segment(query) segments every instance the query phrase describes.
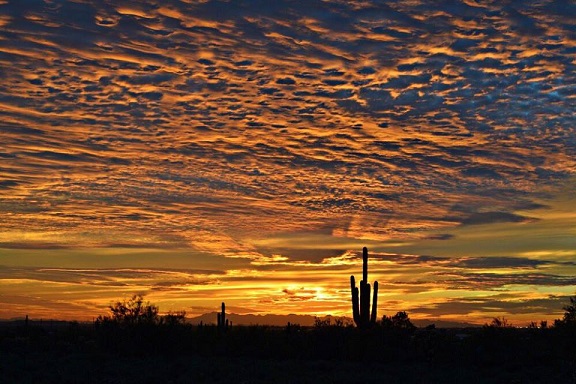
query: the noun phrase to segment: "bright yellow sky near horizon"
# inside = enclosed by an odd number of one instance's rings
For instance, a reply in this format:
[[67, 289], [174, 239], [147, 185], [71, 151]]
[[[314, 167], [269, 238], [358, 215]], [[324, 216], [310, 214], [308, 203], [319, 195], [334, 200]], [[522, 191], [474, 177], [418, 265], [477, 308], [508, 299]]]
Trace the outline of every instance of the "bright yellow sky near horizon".
[[[294, 260], [282, 254], [263, 256], [240, 254], [233, 258], [185, 249], [107, 248], [45, 249], [0, 249], [0, 296], [3, 300], [0, 317], [7, 318], [28, 314], [36, 318], [51, 318], [88, 320], [105, 313], [111, 302], [141, 293], [164, 312], [185, 310], [190, 317], [213, 311], [225, 300], [229, 312], [244, 314], [298, 314], [350, 316], [349, 275], [354, 274], [360, 280], [362, 264], [359, 250], [315, 259], [315, 255], [364, 244], [370, 248], [369, 279], [379, 281], [379, 317], [406, 309], [414, 319], [457, 321], [482, 324], [497, 316], [504, 316], [519, 325], [561, 317], [565, 297], [573, 295], [576, 270], [574, 240], [576, 213], [570, 214], [565, 205], [573, 201], [559, 199], [556, 206], [531, 212], [536, 221], [529, 223], [488, 224], [452, 229], [453, 239], [445, 240], [428, 239], [402, 242], [348, 239], [326, 234], [308, 236], [295, 234], [251, 240], [253, 245], [307, 252], [312, 260]], [[562, 228], [573, 228], [563, 234]]]
[[370, 251], [370, 281], [379, 280], [379, 317], [405, 310], [415, 319], [448, 320], [482, 324], [502, 315], [515, 324], [558, 318], [576, 287], [576, 53], [576, 6], [568, 2], [513, 3], [460, 1], [445, 3], [314, 0], [303, 5], [288, 1], [157, 1], [127, 0], [117, 4], [99, 4], [86, 0], [56, 2], [0, 0], [0, 318], [22, 317], [88, 320], [106, 312], [108, 304], [140, 292], [163, 311], [184, 310], [191, 316], [217, 310], [223, 300], [232, 313], [350, 315], [349, 275], [361, 276], [361, 250], [365, 245]]

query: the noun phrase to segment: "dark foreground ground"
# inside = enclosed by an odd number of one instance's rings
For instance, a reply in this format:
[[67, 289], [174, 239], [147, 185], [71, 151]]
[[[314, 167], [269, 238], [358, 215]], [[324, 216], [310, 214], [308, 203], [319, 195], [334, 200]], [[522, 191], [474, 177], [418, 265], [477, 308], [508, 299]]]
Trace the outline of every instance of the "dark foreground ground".
[[210, 358], [195, 356], [166, 357], [162, 356], [130, 357], [50, 354], [32, 354], [26, 357], [8, 354], [2, 356], [1, 369], [2, 383], [573, 383], [574, 379], [567, 368], [560, 363], [549, 368], [522, 366], [463, 366], [446, 364], [436, 365], [424, 362], [396, 363], [369, 363], [326, 361], [309, 361], [244, 358]]
[[576, 335], [573, 330], [496, 328], [464, 329], [421, 329], [414, 331], [375, 329], [363, 331], [348, 327], [296, 328], [236, 327], [223, 332], [214, 327], [166, 326], [97, 329], [92, 325], [71, 324], [52, 326], [0, 326], [0, 383], [576, 383]]

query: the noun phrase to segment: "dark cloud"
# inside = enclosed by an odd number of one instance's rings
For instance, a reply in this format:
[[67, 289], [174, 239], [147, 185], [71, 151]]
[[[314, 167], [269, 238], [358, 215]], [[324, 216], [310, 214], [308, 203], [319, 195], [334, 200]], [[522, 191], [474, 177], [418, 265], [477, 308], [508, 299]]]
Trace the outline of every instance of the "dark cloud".
[[[448, 285], [453, 288], [458, 289], [501, 289], [506, 286], [515, 285], [550, 286], [558, 287], [576, 285], [576, 278], [569, 276], [532, 272], [520, 274], [516, 273], [444, 273], [440, 272], [436, 275], [448, 278]], [[471, 268], [477, 268], [476, 266]]]
[[509, 268], [534, 268], [553, 263], [549, 261], [515, 257], [510, 257], [493, 256], [489, 257], [485, 257], [463, 258], [455, 260], [453, 265], [464, 268], [477, 268], [486, 269]]
[[519, 223], [524, 222], [533, 221], [534, 219], [511, 213], [507, 212], [479, 212], [471, 215], [462, 220], [462, 225], [475, 225], [497, 223]]
[[14, 267], [0, 266], [0, 280], [7, 279], [23, 279], [45, 283], [64, 283], [72, 285], [92, 285], [111, 288], [120, 287], [138, 287], [142, 285], [149, 285], [154, 289], [168, 289], [172, 287], [176, 290], [185, 285], [203, 285], [214, 281], [214, 276], [223, 276], [225, 272], [216, 270], [170, 269], [150, 269], [136, 268], [112, 269], [108, 268], [94, 269], [60, 268]]
[[[531, 299], [521, 298], [514, 300], [510, 297], [501, 297], [496, 296], [487, 298], [456, 299], [428, 306], [415, 307], [410, 309], [410, 314], [431, 316], [434, 317], [449, 313], [461, 316], [476, 314], [479, 312], [498, 313], [507, 316], [513, 316], [521, 314], [530, 314], [536, 316], [547, 316], [553, 315], [561, 317], [562, 307], [569, 301], [568, 297], [558, 296], [553, 296], [546, 298]], [[535, 316], [534, 320], [539, 320]], [[522, 324], [513, 324], [516, 325], [524, 325]]]
[[472, 268], [484, 268], [488, 269], [501, 268], [535, 268], [547, 265], [561, 265], [564, 261], [557, 261], [534, 259], [523, 257], [497, 256], [469, 257], [449, 257], [422, 255], [382, 254], [375, 253], [373, 256], [385, 260], [390, 260], [402, 264], [411, 264], [434, 263], [449, 267]]
[[70, 249], [72, 245], [64, 244], [53, 243], [41, 242], [20, 242], [9, 241], [5, 242], [0, 242], [0, 248], [7, 249]]
[[434, 235], [428, 236], [424, 239], [429, 240], [449, 240], [454, 238], [455, 236], [452, 234], [436, 234], [438, 235]]

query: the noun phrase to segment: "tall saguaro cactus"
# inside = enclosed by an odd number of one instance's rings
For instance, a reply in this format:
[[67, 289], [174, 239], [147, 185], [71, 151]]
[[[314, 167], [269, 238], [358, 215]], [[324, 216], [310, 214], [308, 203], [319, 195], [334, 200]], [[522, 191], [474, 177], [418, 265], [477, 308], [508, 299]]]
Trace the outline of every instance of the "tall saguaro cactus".
[[360, 282], [360, 288], [356, 287], [355, 279], [353, 275], [350, 278], [352, 300], [353, 318], [358, 328], [368, 328], [375, 324], [377, 315], [377, 305], [378, 283], [376, 280], [374, 283], [374, 291], [372, 305], [372, 311], [370, 315], [370, 300], [371, 288], [368, 282], [368, 251], [365, 246], [363, 249], [363, 278]]
[[218, 329], [225, 330], [229, 327], [229, 321], [226, 317], [225, 308], [225, 304], [226, 303], [222, 302], [221, 307], [221, 313], [217, 313], [217, 323]]

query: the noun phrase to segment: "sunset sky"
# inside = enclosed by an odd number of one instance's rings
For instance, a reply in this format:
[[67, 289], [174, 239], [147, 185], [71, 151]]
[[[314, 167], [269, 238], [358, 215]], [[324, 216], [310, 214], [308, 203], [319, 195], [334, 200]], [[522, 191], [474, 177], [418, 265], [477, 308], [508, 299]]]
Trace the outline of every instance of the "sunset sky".
[[497, 1], [189, 0], [0, 0], [0, 318], [22, 317], [88, 320], [105, 312], [110, 302], [140, 293], [164, 311], [185, 309], [189, 316], [215, 311], [224, 300], [230, 313], [351, 315], [349, 275], [360, 281], [362, 246], [370, 250], [370, 281], [379, 280], [379, 317], [406, 310], [413, 319], [455, 320], [481, 324], [502, 315], [515, 325], [561, 317], [569, 296], [576, 295], [576, 2], [572, 0]]

